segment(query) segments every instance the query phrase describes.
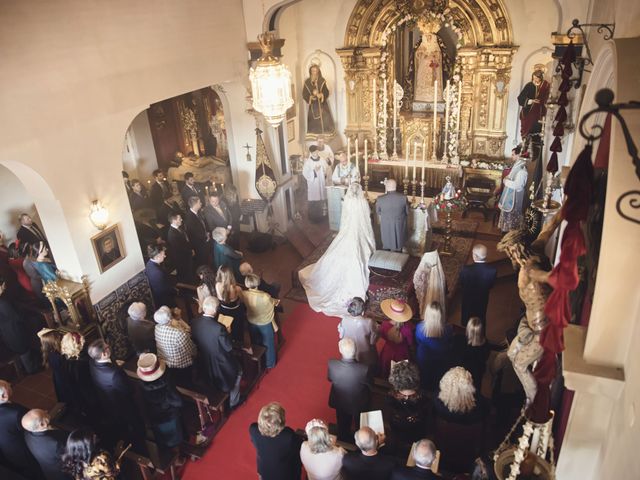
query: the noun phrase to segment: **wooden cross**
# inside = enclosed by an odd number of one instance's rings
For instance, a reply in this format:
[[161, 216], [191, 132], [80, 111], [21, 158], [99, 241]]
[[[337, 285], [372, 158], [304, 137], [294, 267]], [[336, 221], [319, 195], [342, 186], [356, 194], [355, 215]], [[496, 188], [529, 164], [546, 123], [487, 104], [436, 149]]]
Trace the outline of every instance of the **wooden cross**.
[[252, 147], [247, 143], [246, 145], [241, 148], [245, 148], [247, 151], [246, 157], [249, 162], [251, 161], [251, 157], [250, 150]]

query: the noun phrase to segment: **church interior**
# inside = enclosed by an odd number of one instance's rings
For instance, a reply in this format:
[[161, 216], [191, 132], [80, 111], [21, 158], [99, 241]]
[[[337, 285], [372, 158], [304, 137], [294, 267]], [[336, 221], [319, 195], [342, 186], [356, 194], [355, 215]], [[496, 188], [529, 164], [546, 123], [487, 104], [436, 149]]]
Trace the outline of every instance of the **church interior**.
[[[10, 479], [410, 479], [555, 479], [640, 478], [640, 458], [633, 453], [640, 438], [640, 351], [639, 247], [640, 165], [640, 3], [633, 0], [198, 0], [81, 1], [0, 1], [0, 202], [0, 477]], [[471, 405], [456, 413], [445, 389], [459, 394], [468, 387]], [[361, 459], [375, 456], [382, 464], [366, 474]]]

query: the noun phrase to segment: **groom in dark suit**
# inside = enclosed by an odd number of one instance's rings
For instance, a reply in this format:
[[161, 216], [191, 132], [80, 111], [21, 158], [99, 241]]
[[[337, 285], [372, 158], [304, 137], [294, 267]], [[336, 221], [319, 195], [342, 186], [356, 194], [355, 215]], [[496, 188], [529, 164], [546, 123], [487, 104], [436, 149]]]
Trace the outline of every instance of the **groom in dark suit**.
[[497, 274], [496, 268], [486, 264], [487, 250], [486, 246], [478, 244], [473, 247], [473, 264], [464, 266], [460, 274], [460, 283], [462, 291], [462, 316], [461, 321], [463, 326], [466, 326], [470, 317], [476, 316], [480, 318], [486, 331], [486, 312], [488, 304], [489, 293], [495, 282]]
[[395, 180], [385, 180], [386, 193], [378, 198], [376, 202], [376, 211], [380, 219], [381, 236], [384, 250], [389, 250], [399, 252], [403, 249], [406, 239], [408, 210], [407, 197], [396, 191], [397, 185]]

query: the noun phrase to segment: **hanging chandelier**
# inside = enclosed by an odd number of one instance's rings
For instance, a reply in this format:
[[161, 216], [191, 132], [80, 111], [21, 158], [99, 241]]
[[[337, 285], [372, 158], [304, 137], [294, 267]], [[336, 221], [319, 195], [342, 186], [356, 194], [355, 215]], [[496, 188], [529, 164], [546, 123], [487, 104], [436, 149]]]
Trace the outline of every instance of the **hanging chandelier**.
[[272, 53], [274, 37], [273, 32], [266, 32], [257, 36], [262, 50], [262, 55], [257, 61], [255, 67], [250, 69], [250, 78], [252, 90], [253, 108], [261, 113], [272, 126], [277, 127], [284, 119], [287, 111], [293, 104], [291, 89], [291, 74], [287, 67], [281, 63]]

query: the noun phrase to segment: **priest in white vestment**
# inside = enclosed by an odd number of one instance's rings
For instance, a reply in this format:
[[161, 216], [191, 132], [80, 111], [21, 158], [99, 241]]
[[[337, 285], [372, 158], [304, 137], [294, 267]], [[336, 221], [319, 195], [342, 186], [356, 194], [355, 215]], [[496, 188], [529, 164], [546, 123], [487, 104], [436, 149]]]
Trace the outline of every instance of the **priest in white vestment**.
[[329, 168], [328, 164], [319, 156], [317, 147], [312, 144], [309, 148], [310, 155], [305, 161], [303, 166], [302, 173], [307, 182], [308, 208], [309, 219], [313, 222], [321, 222], [325, 214], [326, 188], [326, 179]]
[[347, 185], [347, 186], [353, 182], [360, 182], [360, 175], [359, 171], [354, 164], [348, 161], [347, 156], [344, 152], [339, 152], [336, 156], [339, 162], [333, 171], [332, 180], [333, 185]]

